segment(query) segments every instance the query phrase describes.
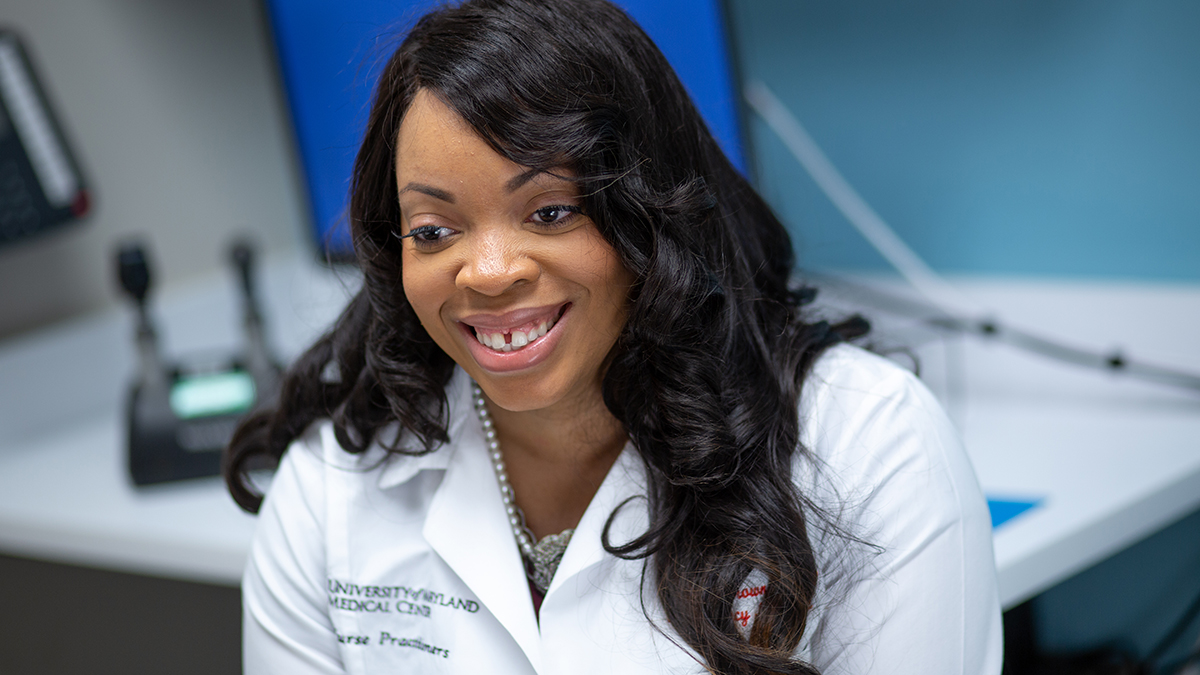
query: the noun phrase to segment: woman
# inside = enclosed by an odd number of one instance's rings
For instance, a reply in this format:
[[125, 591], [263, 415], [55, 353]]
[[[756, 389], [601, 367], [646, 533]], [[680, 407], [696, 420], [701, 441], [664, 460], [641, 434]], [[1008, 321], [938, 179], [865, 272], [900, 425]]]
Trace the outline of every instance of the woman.
[[349, 218], [365, 284], [334, 327], [290, 369], [277, 407], [245, 422], [231, 445], [226, 472], [235, 499], [252, 512], [262, 503], [242, 471], [256, 454], [283, 458], [264, 506], [244, 584], [246, 672], [762, 673], [999, 672], [999, 616], [986, 510], [961, 447], [930, 395], [907, 373], [854, 347], [832, 345], [862, 330], [860, 321], [833, 326], [801, 317], [803, 295], [788, 288], [793, 262], [788, 234], [716, 145], [665, 59], [635, 24], [605, 0], [478, 0], [422, 18], [382, 73], [354, 175]]

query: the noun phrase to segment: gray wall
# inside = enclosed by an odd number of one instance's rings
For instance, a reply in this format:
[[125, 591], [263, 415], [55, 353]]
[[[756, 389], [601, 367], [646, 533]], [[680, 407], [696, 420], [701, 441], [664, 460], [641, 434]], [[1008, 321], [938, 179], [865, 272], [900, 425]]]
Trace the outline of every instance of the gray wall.
[[285, 108], [276, 82], [264, 18], [256, 0], [5, 0], [0, 6], [0, 23], [21, 32], [90, 181], [95, 208], [83, 224], [0, 249], [0, 338], [119, 302], [111, 260], [115, 241], [132, 233], [148, 237], [160, 287], [180, 283], [224, 265], [226, 244], [235, 233], [250, 232], [265, 252], [294, 251], [306, 245], [307, 211], [292, 162]]

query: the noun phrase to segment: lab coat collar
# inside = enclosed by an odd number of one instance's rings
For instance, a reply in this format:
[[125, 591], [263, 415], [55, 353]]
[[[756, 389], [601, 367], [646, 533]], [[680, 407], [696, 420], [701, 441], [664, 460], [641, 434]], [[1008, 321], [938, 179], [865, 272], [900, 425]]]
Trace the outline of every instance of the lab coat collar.
[[540, 670], [541, 657], [537, 624], [525, 579], [523, 564], [506, 515], [491, 461], [488, 455], [481, 427], [472, 407], [470, 380], [459, 369], [448, 392], [451, 403], [452, 429], [450, 442], [435, 452], [444, 457], [445, 474], [429, 506], [422, 534], [431, 547], [462, 580], [511, 635], [526, 655], [536, 672]]
[[[379, 475], [378, 484], [381, 489], [387, 489], [403, 484], [423, 470], [443, 470], [447, 468], [453, 453], [452, 449], [445, 444], [440, 444], [431, 452], [423, 455], [413, 456], [392, 455], [387, 457]], [[446, 390], [448, 406], [448, 435], [451, 440], [448, 445], [453, 446], [465, 422], [473, 417], [470, 377], [460, 368], [456, 367]], [[412, 439], [411, 445], [416, 446], [416, 440]]]
[[[458, 369], [447, 392], [451, 407], [451, 440], [421, 463], [405, 470], [394, 469], [387, 481], [406, 480], [423, 468], [445, 468], [445, 474], [430, 504], [422, 532], [427, 542], [508, 631], [526, 655], [535, 671], [542, 672], [539, 626], [534, 613], [521, 557], [510, 527], [480, 425], [472, 407], [470, 379]], [[627, 444], [586, 510], [565, 553], [544, 601], [553, 604], [559, 588], [568, 580], [609, 558], [601, 544], [601, 535], [605, 522], [619, 504], [635, 496], [622, 510], [611, 531], [611, 541], [620, 545], [645, 532], [647, 519], [644, 496], [645, 472], [637, 453]]]
[[620, 507], [609, 533], [609, 543], [616, 545], [628, 543], [645, 532], [648, 527], [647, 495], [644, 466], [632, 444], [627, 443], [590, 503], [576, 528], [548, 590], [545, 602], [550, 603], [558, 590], [574, 576], [601, 562], [609, 555], [603, 548], [601, 537], [608, 518]]

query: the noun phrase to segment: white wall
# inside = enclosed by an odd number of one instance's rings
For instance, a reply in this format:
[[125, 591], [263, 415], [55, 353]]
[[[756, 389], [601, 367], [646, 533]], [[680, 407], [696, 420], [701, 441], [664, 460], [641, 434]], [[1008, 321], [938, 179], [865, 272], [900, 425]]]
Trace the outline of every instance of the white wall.
[[21, 33], [72, 141], [92, 190], [94, 209], [87, 221], [55, 233], [0, 249], [0, 337], [120, 302], [112, 261], [114, 246], [124, 236], [141, 233], [148, 237], [159, 290], [225, 265], [227, 243], [236, 233], [251, 233], [265, 254], [306, 248], [307, 210], [293, 162], [285, 109], [274, 70], [265, 20], [257, 0], [2, 0], [0, 23]]

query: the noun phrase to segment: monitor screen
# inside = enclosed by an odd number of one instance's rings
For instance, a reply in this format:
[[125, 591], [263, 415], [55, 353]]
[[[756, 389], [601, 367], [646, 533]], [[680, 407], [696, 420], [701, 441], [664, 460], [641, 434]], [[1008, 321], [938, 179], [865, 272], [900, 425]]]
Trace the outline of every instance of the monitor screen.
[[[426, 11], [444, 3], [433, 0], [265, 0], [311, 209], [314, 239], [320, 251], [334, 258], [349, 258], [352, 254], [346, 220], [349, 184], [353, 162], [369, 110], [370, 99], [378, 73], [411, 24]], [[721, 0], [617, 0], [657, 43], [680, 76], [724, 150], [740, 170], [747, 170], [739, 120], [739, 106]]]

